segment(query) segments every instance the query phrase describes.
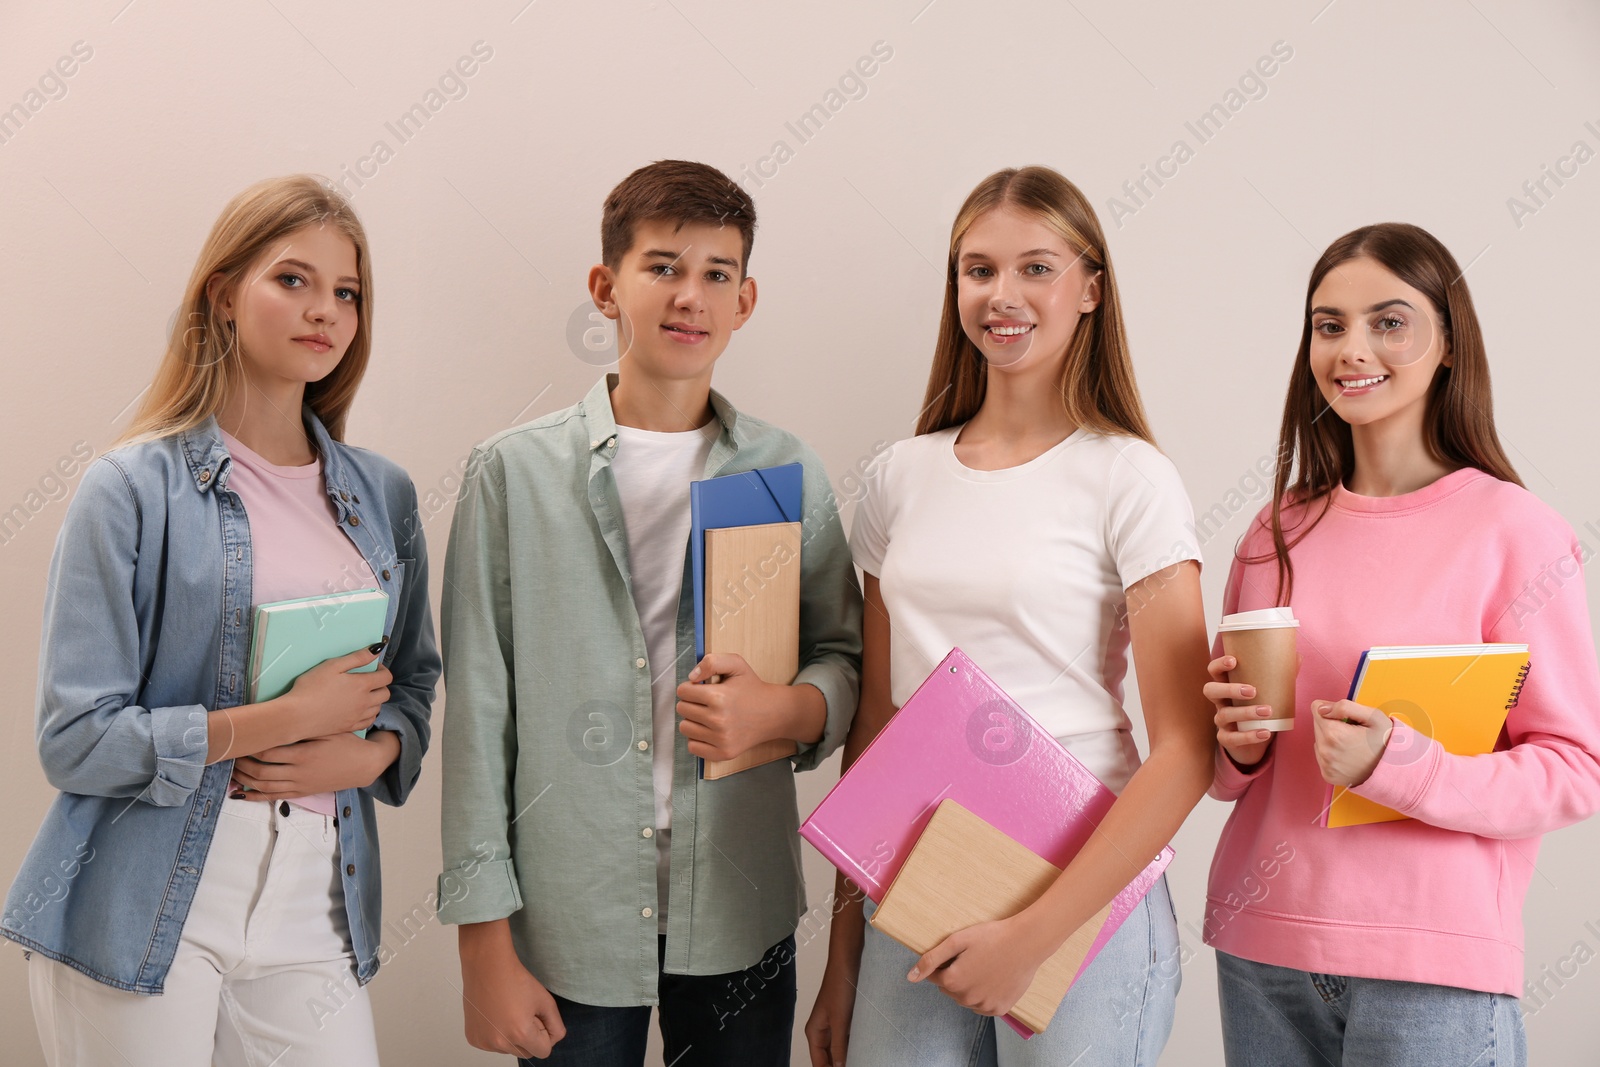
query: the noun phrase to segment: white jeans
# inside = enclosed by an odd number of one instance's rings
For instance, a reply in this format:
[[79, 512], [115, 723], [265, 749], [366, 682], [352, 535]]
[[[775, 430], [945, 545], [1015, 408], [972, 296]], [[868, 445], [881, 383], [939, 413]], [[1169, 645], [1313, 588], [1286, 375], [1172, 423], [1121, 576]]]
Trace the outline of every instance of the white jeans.
[[370, 1000], [356, 981], [338, 865], [338, 835], [331, 818], [296, 806], [227, 799], [161, 996], [142, 996], [99, 983], [72, 968], [33, 953], [29, 965], [31, 1001], [47, 1062], [53, 1067], [210, 1067], [376, 1067], [378, 1060]]

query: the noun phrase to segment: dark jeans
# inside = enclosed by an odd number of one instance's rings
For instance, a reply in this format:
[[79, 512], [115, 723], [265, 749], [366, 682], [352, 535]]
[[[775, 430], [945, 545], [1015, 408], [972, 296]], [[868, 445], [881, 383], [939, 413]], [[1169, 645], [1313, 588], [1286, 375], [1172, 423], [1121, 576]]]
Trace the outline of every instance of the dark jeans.
[[[797, 994], [794, 937], [790, 936], [770, 949], [759, 963], [746, 970], [714, 975], [697, 976], [660, 973], [659, 980], [660, 1022], [666, 1067], [760, 1067], [789, 1064]], [[641, 1067], [645, 1060], [651, 1007], [593, 1007], [555, 996], [567, 1032], [546, 1060], [519, 1060], [520, 1067]], [[660, 939], [660, 959], [665, 957], [665, 936]]]

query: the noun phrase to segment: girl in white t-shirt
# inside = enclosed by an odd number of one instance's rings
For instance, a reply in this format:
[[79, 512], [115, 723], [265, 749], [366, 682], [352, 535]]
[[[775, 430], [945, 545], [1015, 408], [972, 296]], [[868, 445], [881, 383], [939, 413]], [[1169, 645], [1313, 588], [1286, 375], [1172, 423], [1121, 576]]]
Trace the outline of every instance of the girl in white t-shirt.
[[[1170, 1031], [1179, 981], [1177, 928], [1164, 880], [1158, 882], [1068, 994], [1047, 1031], [1026, 1042], [994, 1019], [1017, 1003], [1043, 961], [1126, 885], [1170, 839], [1210, 784], [1213, 746], [1209, 706], [1193, 694], [1206, 677], [1207, 644], [1191, 506], [1173, 466], [1153, 445], [1133, 378], [1115, 282], [1101, 227], [1080, 190], [1048, 167], [993, 173], [970, 194], [953, 224], [943, 316], [918, 435], [893, 447], [873, 469], [854, 523], [851, 546], [864, 574], [866, 604], [861, 702], [843, 757], [847, 768], [950, 648], [959, 646], [1119, 796], [1095, 835], [1040, 900], [1011, 918], [958, 931], [921, 958], [880, 933], [865, 931], [860, 891], [840, 876], [838, 898], [852, 902], [833, 921], [827, 970], [806, 1030], [814, 1064], [882, 1064], [1154, 1064]], [[1142, 766], [1121, 701], [1131, 643], [1152, 751]]]

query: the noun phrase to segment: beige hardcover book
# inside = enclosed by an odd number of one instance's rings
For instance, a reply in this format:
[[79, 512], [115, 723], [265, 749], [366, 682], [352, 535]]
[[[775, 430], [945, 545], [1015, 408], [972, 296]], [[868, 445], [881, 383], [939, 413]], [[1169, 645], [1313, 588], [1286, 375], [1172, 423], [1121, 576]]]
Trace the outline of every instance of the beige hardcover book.
[[[705, 653], [738, 653], [764, 682], [789, 685], [798, 673], [801, 523], [790, 522], [705, 530]], [[795, 754], [799, 747], [791, 740], [775, 740], [756, 746], [730, 761], [704, 761], [703, 779], [716, 779]]]
[[[1060, 873], [1059, 869], [949, 798], [941, 803], [896, 876], [872, 920], [873, 926], [919, 954], [929, 951], [954, 932], [981, 923], [1011, 917], [1040, 897]], [[1109, 903], [1048, 958], [1009, 1015], [1037, 1033], [1045, 1031], [1110, 913]]]

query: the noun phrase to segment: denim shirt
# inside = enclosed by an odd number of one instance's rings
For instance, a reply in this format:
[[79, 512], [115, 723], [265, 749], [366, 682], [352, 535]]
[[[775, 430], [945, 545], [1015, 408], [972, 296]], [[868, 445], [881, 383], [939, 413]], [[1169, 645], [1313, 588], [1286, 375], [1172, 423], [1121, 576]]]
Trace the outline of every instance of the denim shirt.
[[[794, 772], [814, 768], [843, 742], [856, 710], [861, 647], [861, 597], [827, 473], [817, 455], [793, 435], [735, 409], [714, 390], [709, 399], [721, 428], [701, 475], [709, 477], [791, 462], [803, 464], [799, 683], [817, 687], [827, 704], [823, 736], [794, 755], [714, 781], [701, 781], [683, 735], [675, 734], [668, 900], [658, 900], [651, 676], [670, 670], [681, 684], [695, 663], [691, 570], [684, 567], [676, 623], [678, 660], [652, 668], [631, 590], [632, 570], [612, 462], [620, 446], [607, 377], [575, 406], [502, 433], [473, 451], [452, 527], [441, 608], [450, 707], [443, 726], [443, 857], [438, 918], [447, 925], [508, 919], [514, 943], [528, 967], [552, 992], [584, 1004], [618, 1006], [656, 1004], [660, 973], [712, 975], [749, 968], [794, 931], [805, 906]], [[658, 908], [667, 903], [665, 954], [660, 956]], [[658, 489], [688, 499], [687, 483]]]
[[[37, 700], [37, 740], [45, 775], [58, 794], [10, 890], [0, 922], [0, 934], [109, 985], [141, 994], [161, 994], [232, 776], [231, 759], [206, 766], [208, 712], [244, 703], [252, 610], [252, 547], [248, 518], [239, 496], [228, 488], [231, 460], [213, 419], [197, 429], [112, 450], [88, 467], [56, 542], [45, 603]], [[365, 984], [378, 968], [381, 903], [378, 846], [373, 800], [401, 805], [417, 781], [430, 734], [429, 709], [440, 668], [428, 603], [426, 554], [413, 484], [400, 467], [373, 453], [332, 440], [308, 408], [303, 417], [323, 463], [324, 482], [341, 528], [365, 557], [389, 598], [385, 660], [395, 679], [372, 728], [391, 731], [400, 739], [400, 755], [371, 786], [336, 793], [340, 868], [358, 980]]]

